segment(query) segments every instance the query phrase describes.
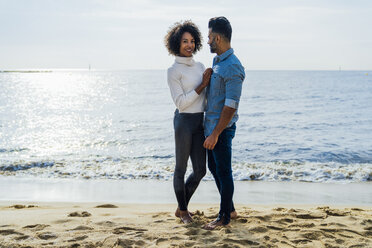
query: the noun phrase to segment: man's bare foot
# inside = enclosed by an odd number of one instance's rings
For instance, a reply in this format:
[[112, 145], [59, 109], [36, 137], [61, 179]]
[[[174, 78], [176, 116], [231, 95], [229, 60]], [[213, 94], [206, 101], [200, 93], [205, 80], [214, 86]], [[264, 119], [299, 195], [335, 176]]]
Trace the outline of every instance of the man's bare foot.
[[[175, 215], [176, 217], [180, 217], [180, 210], [177, 206], [176, 212], [175, 210]], [[189, 212], [188, 210], [189, 215], [191, 216], [196, 215], [192, 212]]]
[[236, 211], [232, 211], [230, 215], [230, 218], [233, 219], [237, 219], [238, 215]]
[[181, 210], [179, 211], [180, 215], [179, 217], [184, 224], [188, 224], [192, 222], [193, 222], [193, 220], [191, 216], [187, 210], [185, 211], [181, 211]]
[[227, 226], [223, 224], [223, 219], [217, 219], [205, 225], [204, 226], [203, 228], [207, 230], [213, 230], [217, 227], [220, 226]]

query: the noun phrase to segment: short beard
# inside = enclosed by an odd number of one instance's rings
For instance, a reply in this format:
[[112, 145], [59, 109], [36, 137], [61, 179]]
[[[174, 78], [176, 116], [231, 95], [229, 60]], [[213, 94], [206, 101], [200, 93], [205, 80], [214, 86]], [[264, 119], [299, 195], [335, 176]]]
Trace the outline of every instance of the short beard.
[[216, 44], [215, 39], [213, 39], [210, 45], [210, 49], [211, 53], [216, 53], [217, 49], [217, 48]]

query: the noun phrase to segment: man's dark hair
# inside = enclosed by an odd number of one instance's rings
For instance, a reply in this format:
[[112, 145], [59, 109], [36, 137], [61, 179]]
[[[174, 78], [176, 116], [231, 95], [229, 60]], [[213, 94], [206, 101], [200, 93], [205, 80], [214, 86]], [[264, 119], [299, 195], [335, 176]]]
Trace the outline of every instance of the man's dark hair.
[[190, 33], [194, 39], [195, 43], [195, 48], [193, 52], [194, 54], [202, 48], [202, 36], [198, 28], [194, 23], [189, 20], [182, 22], [178, 22], [171, 26], [169, 30], [164, 39], [165, 45], [169, 53], [170, 54], [175, 55], [179, 55], [182, 35], [186, 32]]
[[221, 16], [222, 17], [215, 17], [210, 19], [209, 21], [208, 28], [212, 28], [211, 29], [212, 32], [220, 34], [222, 36], [230, 42], [231, 40], [232, 32], [232, 28], [229, 21], [225, 17]]

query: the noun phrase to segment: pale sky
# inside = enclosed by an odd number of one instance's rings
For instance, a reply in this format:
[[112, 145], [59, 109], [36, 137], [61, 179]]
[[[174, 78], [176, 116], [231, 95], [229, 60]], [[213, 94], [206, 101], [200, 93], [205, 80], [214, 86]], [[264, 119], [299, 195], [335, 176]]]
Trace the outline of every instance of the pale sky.
[[88, 68], [89, 63], [93, 69], [167, 69], [173, 62], [174, 58], [168, 54], [164, 46], [163, 39], [168, 29], [174, 22], [190, 19], [198, 25], [204, 38], [202, 51], [195, 55], [195, 59], [204, 63], [207, 67], [211, 65], [214, 54], [210, 53], [207, 43], [208, 23], [209, 18], [223, 15], [229, 19], [233, 27], [232, 46], [246, 69], [251, 70], [336, 70], [340, 67], [344, 70], [372, 70], [372, 1], [366, 0], [236, 0], [191, 0], [187, 1], [155, 0], [17, 0], [0, 0], [0, 70], [9, 69], [42, 68]]

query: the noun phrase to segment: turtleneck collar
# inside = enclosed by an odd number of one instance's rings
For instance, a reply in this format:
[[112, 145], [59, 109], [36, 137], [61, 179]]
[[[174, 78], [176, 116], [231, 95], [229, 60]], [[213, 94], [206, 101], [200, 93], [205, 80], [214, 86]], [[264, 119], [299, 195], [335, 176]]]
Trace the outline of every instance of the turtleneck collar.
[[175, 56], [175, 60], [177, 63], [184, 64], [189, 66], [193, 66], [195, 64], [195, 60], [194, 62], [193, 57], [185, 57]]

